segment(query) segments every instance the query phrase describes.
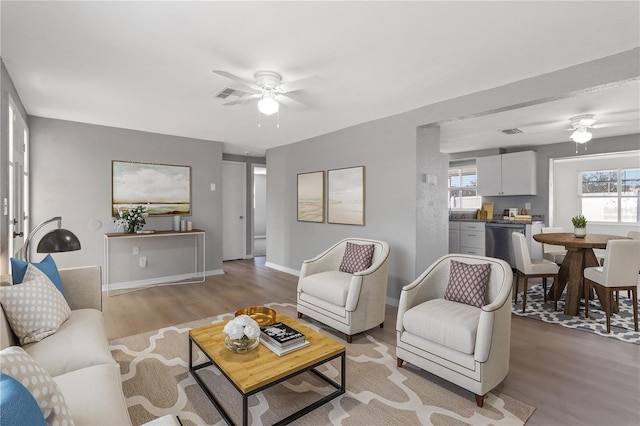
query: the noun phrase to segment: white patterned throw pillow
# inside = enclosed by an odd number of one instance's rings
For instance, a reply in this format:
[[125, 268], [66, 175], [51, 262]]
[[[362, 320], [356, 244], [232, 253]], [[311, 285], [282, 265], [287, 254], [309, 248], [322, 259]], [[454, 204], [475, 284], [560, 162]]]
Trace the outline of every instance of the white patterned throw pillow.
[[12, 377], [23, 385], [29, 391], [36, 401], [48, 425], [73, 425], [74, 423], [70, 415], [68, 407], [62, 394], [59, 387], [47, 371], [42, 368], [32, 357], [19, 346], [12, 346], [0, 351], [0, 371], [5, 374]]
[[0, 288], [0, 301], [12, 329], [18, 338], [21, 345], [39, 341], [57, 331], [61, 324], [70, 317], [70, 309], [64, 297], [51, 281], [46, 274], [33, 265], [28, 265], [22, 284]]
[[485, 303], [485, 295], [489, 279], [491, 268], [491, 264], [469, 264], [451, 260], [449, 281], [445, 292], [444, 299], [462, 303], [481, 308]]

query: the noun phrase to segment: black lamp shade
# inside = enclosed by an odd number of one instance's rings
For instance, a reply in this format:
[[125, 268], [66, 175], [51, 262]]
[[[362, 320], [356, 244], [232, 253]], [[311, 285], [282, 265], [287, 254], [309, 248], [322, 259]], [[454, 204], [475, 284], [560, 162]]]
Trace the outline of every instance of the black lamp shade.
[[37, 247], [37, 253], [51, 253], [73, 251], [80, 250], [81, 246], [80, 242], [76, 236], [71, 231], [64, 229], [55, 229], [44, 236], [40, 241]]

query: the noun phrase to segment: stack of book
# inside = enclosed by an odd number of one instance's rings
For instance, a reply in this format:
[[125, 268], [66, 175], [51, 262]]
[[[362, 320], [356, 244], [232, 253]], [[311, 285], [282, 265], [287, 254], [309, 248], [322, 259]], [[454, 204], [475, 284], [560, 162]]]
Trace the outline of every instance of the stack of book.
[[306, 339], [304, 334], [281, 322], [278, 322], [261, 328], [261, 335], [260, 342], [275, 353], [280, 356], [284, 355], [307, 346], [310, 344]]

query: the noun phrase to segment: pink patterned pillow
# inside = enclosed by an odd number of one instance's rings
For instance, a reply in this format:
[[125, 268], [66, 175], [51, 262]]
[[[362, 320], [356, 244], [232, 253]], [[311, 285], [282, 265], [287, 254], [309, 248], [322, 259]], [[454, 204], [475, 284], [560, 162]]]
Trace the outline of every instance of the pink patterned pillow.
[[347, 241], [344, 255], [339, 270], [343, 272], [353, 273], [368, 269], [371, 265], [374, 251], [374, 244], [356, 244], [348, 242]]
[[458, 302], [478, 307], [482, 307], [485, 303], [485, 295], [491, 268], [491, 264], [468, 264], [452, 260], [451, 259], [449, 280], [444, 297], [447, 300]]

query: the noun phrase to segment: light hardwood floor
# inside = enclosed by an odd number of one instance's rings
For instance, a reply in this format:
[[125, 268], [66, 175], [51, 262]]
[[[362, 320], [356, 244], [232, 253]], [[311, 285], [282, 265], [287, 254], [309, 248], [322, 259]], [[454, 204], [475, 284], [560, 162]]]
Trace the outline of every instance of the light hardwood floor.
[[[513, 315], [509, 374], [498, 389], [506, 394], [535, 406], [536, 410], [527, 425], [573, 425], [616, 426], [640, 424], [640, 346]], [[203, 284], [188, 284], [154, 287], [114, 296], [103, 295], [103, 308], [107, 333], [110, 339], [136, 334], [236, 310], [241, 307], [259, 305], [270, 302], [288, 302], [294, 304], [297, 277], [265, 267], [263, 257], [252, 260], [224, 262], [224, 275], [209, 277]], [[397, 309], [387, 305], [385, 327], [371, 330], [373, 336], [390, 344], [395, 345], [395, 324]]]

